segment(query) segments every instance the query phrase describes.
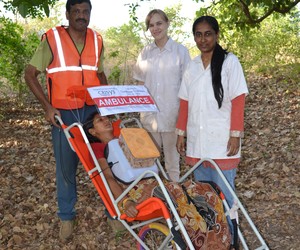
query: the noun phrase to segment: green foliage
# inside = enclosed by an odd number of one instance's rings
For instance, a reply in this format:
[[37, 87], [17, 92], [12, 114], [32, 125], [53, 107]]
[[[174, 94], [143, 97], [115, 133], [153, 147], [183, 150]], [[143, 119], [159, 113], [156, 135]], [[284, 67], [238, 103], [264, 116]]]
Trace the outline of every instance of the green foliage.
[[[236, 28], [243, 30], [248, 30], [254, 27], [259, 27], [260, 23], [270, 16], [277, 17], [281, 16], [277, 14], [286, 14], [291, 12], [300, 1], [300, 0], [280, 0], [276, 1], [266, 0], [246, 0], [216, 0], [211, 4], [205, 7], [200, 8], [196, 13], [197, 16], [206, 15], [214, 15], [221, 22], [227, 23], [227, 26], [231, 28], [231, 29]], [[192, 0], [196, 2], [199, 2], [199, 0]]]
[[[129, 7], [128, 11], [129, 13], [129, 15], [130, 17], [133, 22], [138, 23], [138, 19], [136, 15], [136, 10], [137, 12], [138, 7], [140, 7], [140, 4], [137, 2], [133, 3], [129, 3], [124, 5]], [[140, 2], [143, 2], [150, 1], [152, 0], [140, 0]]]
[[281, 84], [286, 85], [285, 87], [289, 90], [286, 91], [290, 91], [299, 92], [300, 88], [300, 84], [299, 80], [300, 74], [300, 63], [294, 63], [296, 64], [281, 65], [280, 67], [274, 66], [276, 67], [269, 67], [265, 69], [262, 73], [266, 75], [269, 75], [278, 80], [279, 83], [279, 80]]
[[42, 19], [32, 18], [26, 18], [26, 21], [21, 20], [20, 22], [23, 22], [22, 26], [24, 29], [24, 33], [28, 33], [27, 32], [31, 33], [35, 32], [36, 33], [40, 36], [44, 33], [51, 28], [61, 24], [63, 19], [61, 15], [61, 9], [63, 9], [63, 3], [57, 3], [51, 10], [51, 17], [44, 18], [41, 20]]
[[4, 18], [0, 18], [0, 46], [1, 50], [0, 55], [0, 88], [5, 84], [13, 88], [11, 89], [17, 90], [20, 95], [23, 92], [26, 86], [24, 83], [23, 78], [24, 69], [26, 64], [29, 60], [33, 53], [39, 41], [38, 37], [33, 33], [29, 33], [24, 36], [24, 32], [23, 28], [19, 25], [13, 22], [9, 19]]
[[238, 55], [245, 69], [259, 72], [263, 72], [270, 68], [283, 65], [300, 63], [300, 49], [299, 45], [300, 31], [300, 20], [299, 13], [293, 13], [288, 15], [274, 18], [270, 16], [261, 23], [260, 27], [253, 28], [249, 31], [231, 30], [227, 27], [222, 27], [222, 34], [220, 42], [224, 47]]
[[[275, 1], [267, 0], [215, 0], [207, 7], [203, 7], [197, 12], [197, 16], [212, 13], [222, 9], [222, 19], [219, 15], [219, 19], [230, 20], [232, 25], [241, 28], [247, 28], [256, 26], [266, 18], [272, 14], [275, 13], [285, 14], [290, 12], [300, 1], [300, 0], [279, 0]], [[24, 17], [33, 17], [33, 18], [46, 16], [49, 17], [50, 9], [57, 4], [60, 0], [1, 0], [4, 4], [5, 8], [14, 12], [14, 13], [19, 12]], [[129, 8], [128, 12], [131, 18], [135, 22], [137, 22], [136, 12], [138, 7], [145, 1], [152, 1], [150, 0], [141, 0], [126, 4]], [[203, 3], [207, 1], [201, 0], [190, 0]]]
[[108, 79], [111, 84], [113, 83], [115, 85], [120, 85], [121, 76], [122, 74], [122, 70], [118, 67], [120, 66], [114, 66], [111, 70], [110, 74], [108, 78]]
[[182, 30], [184, 25], [188, 23], [192, 20], [191, 19], [184, 17], [183, 18], [180, 14], [182, 8], [182, 4], [178, 4], [170, 7], [165, 8], [164, 11], [167, 15], [170, 21], [170, 25], [168, 33], [170, 37], [180, 43], [182, 43], [189, 37], [191, 32], [185, 32]]
[[13, 13], [17, 13], [17, 12], [21, 14], [21, 16], [25, 18], [30, 16], [34, 18], [41, 18], [45, 16], [49, 17], [50, 9], [52, 7], [60, 0], [2, 0], [6, 9], [12, 11]]
[[132, 3], [128, 4], [125, 5], [128, 5], [129, 9], [129, 15], [132, 21], [138, 23], [138, 19], [136, 15], [137, 8], [141, 6], [137, 3]]
[[13, 90], [21, 94], [26, 93], [27, 87], [23, 78], [25, 66], [30, 60], [40, 41], [40, 38], [43, 33], [50, 28], [59, 24], [61, 19], [59, 8], [61, 8], [62, 3], [58, 4], [51, 10], [53, 17], [49, 18], [44, 18], [43, 20], [27, 18], [25, 21], [21, 17], [18, 24], [9, 19], [3, 18], [0, 19], [0, 70], [0, 87], [2, 92], [5, 92]]
[[109, 72], [108, 77], [113, 84], [120, 84], [129, 83], [132, 79], [131, 72], [132, 66], [135, 62], [138, 55], [143, 46], [141, 42], [140, 33], [140, 27], [135, 23], [131, 21], [129, 24], [125, 24], [119, 27], [114, 27], [110, 28], [104, 33], [105, 51], [106, 58], [105, 63], [105, 68], [112, 68], [111, 72]]

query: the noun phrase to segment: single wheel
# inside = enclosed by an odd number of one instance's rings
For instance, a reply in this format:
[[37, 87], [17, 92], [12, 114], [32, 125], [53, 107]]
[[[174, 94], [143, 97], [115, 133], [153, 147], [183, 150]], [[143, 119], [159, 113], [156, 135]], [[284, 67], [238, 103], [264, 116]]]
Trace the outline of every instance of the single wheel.
[[[144, 243], [152, 250], [157, 250], [161, 245], [166, 237], [169, 233], [169, 231], [170, 231], [168, 227], [160, 223], [150, 223], [150, 224], [143, 226], [139, 232], [139, 236]], [[167, 246], [163, 249], [174, 249], [174, 245], [173, 242], [169, 242]], [[137, 245], [137, 249], [140, 250], [144, 250], [143, 246], [138, 242]]]

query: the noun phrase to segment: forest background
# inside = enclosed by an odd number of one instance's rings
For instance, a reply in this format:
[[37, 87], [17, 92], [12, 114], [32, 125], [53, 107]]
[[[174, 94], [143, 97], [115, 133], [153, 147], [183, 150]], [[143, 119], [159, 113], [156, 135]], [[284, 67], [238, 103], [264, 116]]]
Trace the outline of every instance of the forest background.
[[[234, 0], [212, 1], [189, 1], [199, 4], [194, 16], [186, 17], [181, 15], [182, 4], [178, 3], [164, 8], [171, 21], [170, 36], [174, 39], [188, 47], [192, 58], [197, 55], [198, 51], [193, 42], [190, 31], [182, 31], [187, 23], [191, 24], [195, 17], [204, 14], [214, 15], [218, 19], [221, 29], [220, 44], [237, 55], [243, 65], [250, 93], [247, 99], [245, 119], [245, 138], [243, 144], [243, 160], [239, 167], [237, 182], [237, 192], [271, 249], [299, 249], [300, 241], [300, 178], [299, 174], [300, 116], [299, 108], [300, 98], [300, 25], [299, 0], [258, 1]], [[24, 83], [24, 69], [39, 43], [41, 35], [50, 28], [66, 21], [62, 10], [65, 2], [54, 0], [0, 0], [3, 8], [0, 13], [0, 205], [0, 249], [94, 249], [100, 244], [105, 249], [117, 249], [121, 246], [128, 250], [135, 240], [121, 241], [121, 237], [113, 236], [105, 222], [105, 216], [91, 185], [83, 171], [78, 173], [80, 198], [78, 210], [81, 217], [75, 239], [65, 245], [57, 240], [58, 221], [56, 217], [54, 161], [51, 144], [49, 127], [43, 118], [43, 111]], [[132, 68], [142, 47], [152, 41], [149, 33], [144, 31], [146, 25], [137, 18], [137, 13], [144, 1], [129, 3], [124, 1], [124, 11], [128, 11], [130, 20], [122, 25], [101, 30], [97, 27], [92, 27], [100, 32], [104, 39], [105, 53], [105, 71], [110, 84], [132, 84]], [[7, 16], [6, 9], [14, 14]]]

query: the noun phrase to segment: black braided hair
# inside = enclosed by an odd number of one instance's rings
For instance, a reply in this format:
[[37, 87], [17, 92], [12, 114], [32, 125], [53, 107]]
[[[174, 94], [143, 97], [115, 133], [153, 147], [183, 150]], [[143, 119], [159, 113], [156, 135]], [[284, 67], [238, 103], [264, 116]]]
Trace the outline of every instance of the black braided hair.
[[[211, 61], [212, 87], [213, 85], [214, 94], [215, 98], [218, 103], [218, 107], [221, 108], [224, 95], [224, 92], [221, 80], [221, 76], [222, 66], [225, 58], [228, 53], [225, 49], [223, 49], [217, 42], [216, 45], [214, 49]], [[199, 23], [206, 22], [211, 26], [213, 30], [217, 33], [219, 32], [219, 26], [217, 21], [214, 17], [210, 16], [201, 16], [194, 21], [192, 29], [193, 33], [194, 36], [196, 27]]]

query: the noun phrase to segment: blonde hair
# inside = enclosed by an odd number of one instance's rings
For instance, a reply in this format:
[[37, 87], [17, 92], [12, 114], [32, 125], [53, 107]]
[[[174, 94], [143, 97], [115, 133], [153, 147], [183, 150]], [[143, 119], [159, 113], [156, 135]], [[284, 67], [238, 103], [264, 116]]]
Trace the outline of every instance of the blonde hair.
[[150, 21], [152, 17], [154, 14], [158, 14], [167, 22], [169, 22], [169, 20], [165, 12], [159, 9], [154, 9], [150, 11], [146, 17], [145, 21], [146, 27], [146, 32], [149, 28]]

